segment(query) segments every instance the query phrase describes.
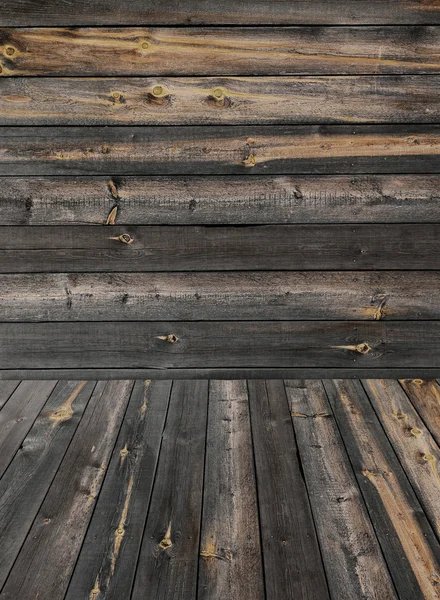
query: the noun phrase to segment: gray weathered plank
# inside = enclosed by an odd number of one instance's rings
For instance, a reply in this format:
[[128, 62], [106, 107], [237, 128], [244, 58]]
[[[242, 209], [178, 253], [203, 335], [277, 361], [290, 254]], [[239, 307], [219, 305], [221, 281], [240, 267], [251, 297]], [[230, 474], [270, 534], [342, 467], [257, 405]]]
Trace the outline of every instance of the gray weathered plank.
[[198, 589], [197, 600], [261, 600], [265, 599], [261, 557], [259, 524], [247, 387], [245, 381], [211, 381], [209, 389], [209, 403], [202, 525], [199, 566]]
[[119, 272], [174, 271], [301, 270], [437, 270], [440, 263], [440, 224], [398, 224], [261, 225], [244, 227], [164, 226], [112, 226], [91, 229], [87, 226], [10, 227], [0, 228], [0, 273], [47, 272]]
[[0, 596], [4, 600], [28, 600], [44, 597], [59, 600], [63, 598], [72, 572], [98, 495], [133, 386], [132, 381], [118, 382], [98, 382], [73, 439], [15, 562]]
[[433, 379], [428, 379], [424, 380], [419, 377], [415, 379], [405, 379], [400, 382], [415, 408], [428, 428], [431, 434], [439, 446], [440, 444], [440, 386], [438, 382]]
[[76, 600], [83, 598], [114, 600], [128, 599], [131, 593], [142, 536], [148, 509], [167, 411], [171, 385], [170, 381], [153, 382], [137, 381], [135, 385], [99, 498], [78, 559], [65, 599]]
[[166, 127], [158, 126], [120, 127], [3, 127], [2, 132], [2, 151], [0, 155], [0, 175], [17, 176], [40, 175], [91, 175], [95, 174], [134, 175], [269, 174], [280, 174], [413, 173], [440, 173], [440, 125], [400, 125], [380, 124], [350, 126], [346, 125], [238, 126], [234, 127], [215, 125], [199, 127], [184, 126]]
[[0, 410], [4, 406], [20, 383], [16, 381], [3, 381], [0, 385]]
[[173, 381], [169, 411], [149, 510], [131, 600], [141, 600], [147, 596], [152, 600], [195, 600], [196, 596], [200, 526], [202, 506], [204, 464], [208, 399], [208, 381], [190, 382]]
[[1, 221], [3, 225], [60, 225], [105, 224], [112, 210], [117, 206], [116, 224], [140, 225], [251, 224], [361, 222], [425, 222], [440, 221], [440, 175], [300, 176], [243, 176], [187, 177], [62, 177], [0, 178]]
[[305, 484], [302, 473], [286, 396], [283, 381], [253, 381], [248, 382], [257, 481], [265, 583], [267, 598], [307, 598], [311, 600], [324, 600], [328, 598], [327, 585]]
[[4, 79], [1, 84], [0, 109], [0, 125], [139, 125], [276, 124], [380, 122], [389, 123], [434, 123], [440, 120], [439, 98], [440, 76], [398, 76], [320, 76], [283, 77], [125, 78], [35, 78], [25, 77]]
[[374, 530], [357, 483], [321, 381], [286, 380], [285, 384], [298, 446], [304, 472], [331, 595], [338, 600], [353, 600], [357, 598], [372, 598], [397, 600], [396, 594]]
[[325, 380], [324, 384], [359, 484], [381, 545], [384, 556], [401, 600], [413, 600], [419, 598], [435, 600], [438, 596], [438, 585], [440, 574], [440, 546], [436, 537], [384, 431], [364, 391], [360, 382], [336, 381]]
[[312, 271], [279, 273], [260, 271], [256, 272], [212, 273], [160, 273], [28, 274], [0, 275], [0, 321], [8, 322], [55, 321], [110, 321], [199, 320], [403, 320], [440, 320], [440, 296], [433, 292], [440, 287], [440, 272], [361, 271], [335, 272]]
[[327, 74], [440, 73], [440, 28], [415, 26], [403, 27], [313, 27], [167, 28], [42, 28], [0, 29], [1, 76], [47, 75], [68, 76], [129, 76], [163, 76], [264, 75]]
[[93, 381], [71, 381], [58, 383], [42, 410], [9, 467], [0, 480], [0, 535], [2, 550], [0, 557], [0, 590], [3, 585], [25, 539], [75, 431], [95, 386]]

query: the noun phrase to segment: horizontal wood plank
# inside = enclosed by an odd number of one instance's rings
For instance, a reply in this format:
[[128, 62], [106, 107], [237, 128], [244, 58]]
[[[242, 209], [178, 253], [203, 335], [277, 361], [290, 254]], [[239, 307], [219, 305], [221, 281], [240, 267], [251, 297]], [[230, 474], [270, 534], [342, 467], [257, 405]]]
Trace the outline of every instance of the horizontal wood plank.
[[157, 28], [147, 27], [125, 28], [28, 28], [0, 29], [1, 76], [43, 75], [72, 76], [182, 75], [260, 75], [329, 74], [440, 73], [440, 28], [430, 26], [374, 27], [300, 27], [254, 28], [250, 27], [230, 28]]
[[0, 275], [0, 321], [8, 322], [55, 321], [88, 321], [229, 320], [394, 320], [440, 320], [440, 272], [399, 272], [395, 271], [373, 272], [266, 272], [209, 273], [156, 273], [36, 274]]
[[46, 0], [42, 3], [31, 0], [4, 0], [2, 7], [2, 23], [9, 26], [46, 25], [64, 25], [67, 21], [72, 25], [84, 25], [117, 24], [136, 25], [140, 22], [155, 24], [234, 24], [241, 25], [245, 23], [260, 24], [325, 24], [424, 23], [440, 23], [440, 9], [436, 0], [424, 0], [417, 2], [409, 0], [391, 0], [387, 1], [375, 0], [366, 3], [359, 0], [341, 0], [337, 4], [323, 0], [296, 0], [292, 2], [273, 2], [273, 0], [261, 0], [257, 3], [246, 0], [239, 2], [227, 0], [220, 4], [212, 0], [187, 0], [184, 6], [170, 0], [159, 3], [140, 0], [133, 0], [122, 8], [118, 1], [87, 0], [73, 5], [55, 0]]
[[0, 107], [0, 125], [137, 125], [278, 124], [380, 122], [387, 123], [432, 123], [440, 121], [440, 104], [438, 100], [440, 89], [440, 75], [414, 76], [275, 77], [135, 78], [33, 78], [29, 77], [7, 78], [1, 84]]
[[88, 174], [139, 175], [260, 174], [331, 174], [358, 173], [440, 173], [440, 125], [421, 125], [380, 125], [264, 126], [150, 127], [3, 127], [2, 132], [2, 151], [0, 155], [0, 175], [16, 176], [27, 175], [84, 175]]
[[115, 223], [119, 225], [242, 224], [360, 222], [427, 222], [440, 221], [440, 175], [300, 176], [242, 176], [196, 177], [58, 177], [0, 178], [1, 224], [6, 225], [54, 225], [105, 224], [112, 210], [116, 207]]
[[103, 368], [134, 369], [205, 368], [298, 368], [302, 367], [365, 368], [440, 368], [440, 322], [400, 322], [276, 321], [222, 322], [157, 322], [95, 323], [91, 322], [73, 323], [0, 323], [0, 338], [9, 342], [0, 346], [0, 363], [3, 369], [77, 369]]
[[440, 224], [375, 224], [333, 225], [295, 225], [232, 227], [183, 226], [179, 227], [131, 227], [112, 226], [93, 229], [86, 227], [0, 227], [0, 273], [36, 272], [101, 272], [189, 271], [278, 270], [374, 270], [398, 269], [407, 270], [438, 269], [440, 256]]

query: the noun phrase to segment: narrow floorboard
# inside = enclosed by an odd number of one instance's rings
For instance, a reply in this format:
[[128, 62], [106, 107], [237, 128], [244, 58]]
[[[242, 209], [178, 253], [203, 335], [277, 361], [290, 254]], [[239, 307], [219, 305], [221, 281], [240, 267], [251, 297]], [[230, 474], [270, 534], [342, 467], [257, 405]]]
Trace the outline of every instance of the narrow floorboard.
[[326, 600], [393, 600], [438, 599], [440, 595], [440, 536], [438, 500], [440, 493], [440, 384], [432, 379], [347, 381], [339, 380], [92, 381], [0, 382], [0, 600], [47, 598], [54, 600], [150, 599], [171, 600]]

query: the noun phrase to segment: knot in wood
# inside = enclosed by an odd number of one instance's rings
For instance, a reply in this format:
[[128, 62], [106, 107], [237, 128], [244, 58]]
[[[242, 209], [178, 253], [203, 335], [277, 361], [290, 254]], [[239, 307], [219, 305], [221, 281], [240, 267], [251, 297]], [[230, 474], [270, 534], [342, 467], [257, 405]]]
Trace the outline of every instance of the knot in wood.
[[163, 97], [167, 95], [167, 90], [161, 85], [157, 85], [153, 87], [151, 93], [154, 97], [158, 98]]
[[218, 101], [224, 100], [226, 96], [226, 94], [225, 90], [221, 87], [217, 87], [212, 90], [212, 97], [213, 97]]
[[4, 51], [4, 55], [10, 57], [14, 56], [15, 55], [17, 51], [16, 50], [13, 46], [5, 46]]
[[158, 336], [158, 339], [160, 339], [169, 343], [175, 344], [174, 343], [178, 342], [178, 338], [176, 335], [172, 334], [169, 334], [165, 336]]
[[134, 241], [132, 237], [128, 234], [121, 234], [118, 239], [123, 243], [130, 244]]
[[358, 344], [356, 347], [356, 351], [361, 354], [368, 354], [371, 350], [372, 349], [371, 347], [368, 343], [364, 342], [365, 343]]

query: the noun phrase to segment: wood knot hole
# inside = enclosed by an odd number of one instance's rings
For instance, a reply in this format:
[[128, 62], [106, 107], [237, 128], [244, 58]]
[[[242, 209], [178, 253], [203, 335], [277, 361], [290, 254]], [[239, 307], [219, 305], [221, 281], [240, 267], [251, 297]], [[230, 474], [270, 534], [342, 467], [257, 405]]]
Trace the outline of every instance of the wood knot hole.
[[368, 343], [364, 342], [365, 343], [358, 344], [356, 347], [356, 351], [361, 354], [368, 354], [372, 349], [370, 345]]
[[10, 57], [14, 56], [15, 55], [17, 51], [16, 50], [13, 46], [5, 46], [4, 51], [4, 55]]
[[169, 343], [175, 344], [174, 343], [178, 342], [178, 338], [176, 335], [172, 334], [169, 334], [165, 336], [159, 336], [158, 339], [160, 339]]

